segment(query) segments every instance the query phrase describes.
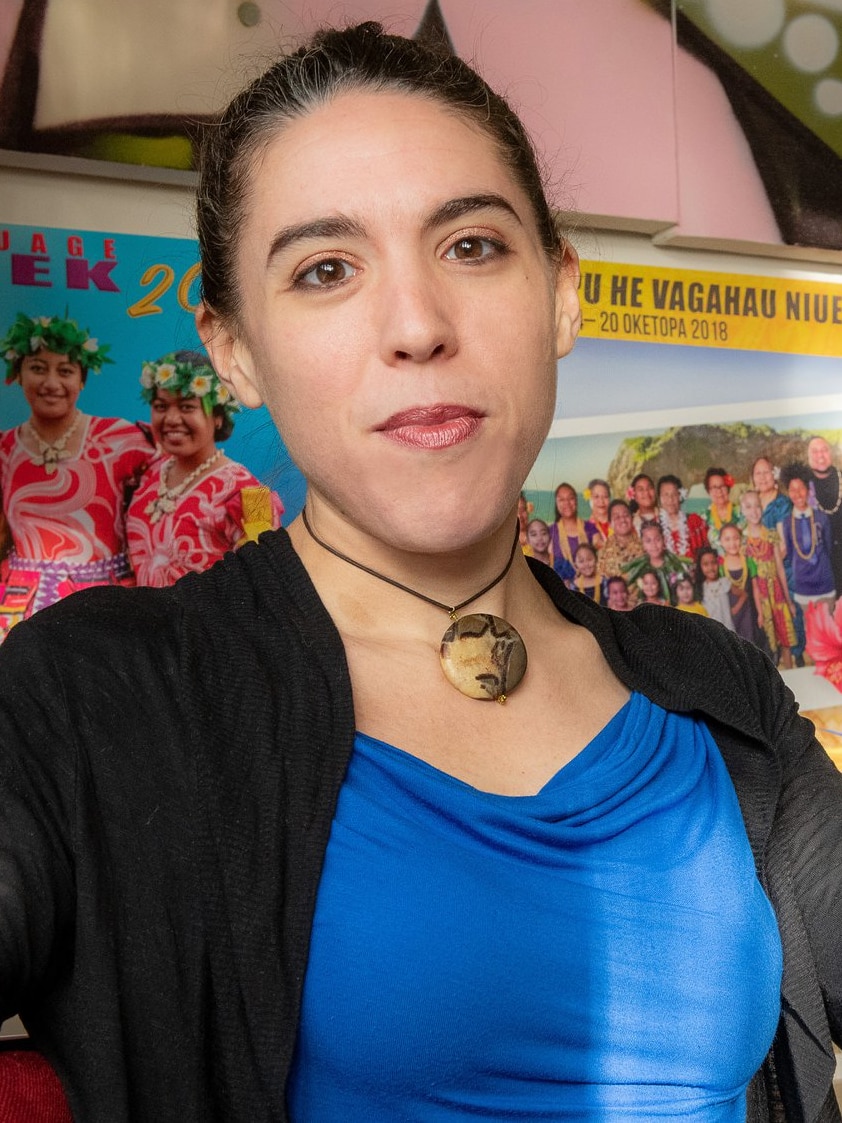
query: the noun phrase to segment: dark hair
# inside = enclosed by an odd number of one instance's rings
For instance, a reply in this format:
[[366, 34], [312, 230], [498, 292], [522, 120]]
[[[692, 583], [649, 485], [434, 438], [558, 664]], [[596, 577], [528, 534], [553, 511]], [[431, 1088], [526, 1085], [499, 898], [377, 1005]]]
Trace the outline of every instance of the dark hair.
[[578, 494], [573, 485], [567, 482], [562, 482], [555, 488], [554, 495], [554, 505], [555, 519], [557, 520], [559, 516], [558, 505], [558, 498], [559, 492], [563, 489], [569, 490], [573, 495], [576, 500], [577, 517], [578, 515]]
[[636, 474], [632, 480], [630, 485], [633, 489], [639, 481], [644, 479], [648, 481], [654, 488], [654, 482], [651, 477], [647, 473], [641, 472]]
[[760, 455], [753, 461], [750, 469], [749, 478], [753, 487], [753, 478], [757, 463], [761, 460], [765, 461], [770, 465], [770, 469], [774, 469], [774, 464], [771, 458], [766, 455]]
[[608, 512], [609, 523], [614, 510], [614, 509], [620, 506], [624, 507], [631, 516], [631, 510], [629, 502], [627, 500], [618, 497], [614, 499], [609, 503]]
[[[37, 353], [26, 355], [20, 355], [13, 361], [12, 368], [12, 381], [16, 380], [20, 383], [22, 372], [23, 360], [36, 357]], [[81, 377], [81, 385], [85, 386], [89, 371], [88, 367], [78, 360], [69, 360], [80, 367]]]
[[626, 580], [620, 575], [613, 575], [605, 579], [606, 594], [612, 585], [619, 583], [628, 591], [628, 586]]
[[683, 486], [681, 479], [676, 475], [672, 474], [666, 474], [658, 478], [656, 489], [656, 493], [660, 503], [660, 494], [662, 486], [668, 484], [672, 484], [680, 491], [682, 490]]
[[308, 43], [281, 59], [232, 100], [217, 122], [206, 128], [201, 143], [197, 197], [197, 226], [201, 257], [203, 298], [222, 318], [236, 319], [240, 301], [234, 283], [237, 240], [246, 207], [254, 159], [291, 120], [298, 119], [337, 96], [351, 91], [398, 92], [425, 97], [466, 118], [494, 142], [501, 157], [531, 202], [543, 248], [554, 261], [559, 257], [559, 237], [546, 196], [535, 151], [522, 123], [504, 99], [493, 91], [466, 63], [443, 48], [385, 33], [377, 22], [367, 22], [343, 29], [327, 29], [317, 32]]
[[793, 479], [800, 479], [808, 488], [812, 478], [812, 472], [806, 464], [798, 462], [794, 462], [783, 466], [781, 470], [780, 481], [780, 485], [784, 491], [788, 490], [789, 486]]
[[719, 568], [719, 561], [717, 553], [709, 544], [698, 548], [695, 553], [694, 558], [694, 577], [693, 582], [697, 597], [701, 600], [705, 581], [701, 566], [701, 561], [704, 556], [713, 556]]
[[705, 490], [709, 492], [709, 483], [711, 478], [715, 476], [720, 476], [724, 478], [728, 477], [728, 473], [724, 468], [718, 467], [710, 467], [705, 471], [704, 484]]
[[[216, 405], [212, 407], [211, 413], [215, 420], [219, 419], [219, 424], [215, 425], [214, 442], [220, 443], [228, 439], [234, 430], [234, 422], [230, 411], [222, 405]], [[211, 368], [207, 356], [197, 351], [184, 351], [173, 352], [172, 358], [175, 362], [189, 366], [199, 371]], [[147, 400], [154, 401], [157, 396], [158, 389], [167, 387], [160, 387], [156, 385], [152, 388], [151, 395]], [[181, 393], [182, 397], [196, 396]]]
[[588, 551], [596, 558], [597, 552], [592, 544], [586, 541], [583, 541], [578, 543], [573, 555], [575, 557], [580, 551], [584, 549]]
[[661, 523], [654, 520], [643, 520], [639, 533], [642, 541], [643, 533], [650, 530], [655, 530], [660, 536], [665, 543], [665, 536]]

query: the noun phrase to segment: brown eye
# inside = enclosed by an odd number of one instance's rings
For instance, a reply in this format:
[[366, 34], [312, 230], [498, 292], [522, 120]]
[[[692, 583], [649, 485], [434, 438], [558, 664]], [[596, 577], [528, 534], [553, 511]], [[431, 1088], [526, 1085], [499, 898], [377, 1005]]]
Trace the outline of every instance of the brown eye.
[[326, 259], [319, 262], [303, 273], [296, 280], [296, 284], [312, 287], [330, 287], [347, 279], [355, 272], [348, 263], [340, 259]]
[[476, 236], [464, 236], [451, 245], [445, 255], [445, 259], [464, 261], [479, 261], [506, 253], [506, 248], [504, 244], [493, 239]]

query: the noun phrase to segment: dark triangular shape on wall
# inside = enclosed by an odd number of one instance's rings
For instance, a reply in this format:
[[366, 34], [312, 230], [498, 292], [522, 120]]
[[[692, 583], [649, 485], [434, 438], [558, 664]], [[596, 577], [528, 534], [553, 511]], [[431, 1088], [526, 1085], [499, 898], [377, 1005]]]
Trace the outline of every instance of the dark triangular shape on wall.
[[438, 0], [429, 0], [420, 22], [413, 36], [415, 40], [455, 56], [456, 53], [445, 22]]

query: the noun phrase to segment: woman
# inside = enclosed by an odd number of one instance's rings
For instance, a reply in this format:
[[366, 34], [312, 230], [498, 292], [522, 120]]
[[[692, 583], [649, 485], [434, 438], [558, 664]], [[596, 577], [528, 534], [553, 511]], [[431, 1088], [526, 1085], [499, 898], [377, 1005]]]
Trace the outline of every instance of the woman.
[[141, 396], [150, 404], [152, 432], [162, 455], [148, 473], [134, 497], [126, 518], [128, 549], [138, 585], [168, 586], [187, 573], [205, 570], [226, 553], [262, 532], [279, 526], [283, 508], [278, 496], [260, 483], [244, 466], [227, 458], [216, 445], [230, 437], [238, 405], [203, 356], [194, 352], [176, 352], [143, 366]]
[[767, 457], [761, 456], [754, 461], [750, 471], [751, 486], [759, 494], [762, 510], [762, 521], [767, 530], [776, 530], [778, 524], [790, 513], [792, 505], [787, 496], [782, 493], [778, 485], [778, 471]]
[[684, 514], [681, 507], [686, 494], [679, 476], [668, 474], [659, 478], [657, 485], [658, 504], [660, 509], [659, 520], [667, 549], [685, 562], [691, 563], [697, 551], [708, 544], [707, 525], [697, 513]]
[[574, 558], [579, 545], [584, 542], [593, 546], [603, 544], [595, 523], [579, 518], [577, 491], [567, 482], [558, 485], [555, 492], [555, 501], [556, 519], [551, 525], [551, 540], [555, 572], [565, 581], [572, 580], [576, 574]]
[[[830, 874], [842, 849], [837, 803], [842, 782], [763, 656], [703, 620], [646, 608], [622, 615], [568, 592], [551, 570], [518, 550], [517, 495], [554, 417], [557, 359], [570, 351], [579, 326], [575, 252], [558, 238], [527, 141], [515, 114], [457, 58], [366, 26], [326, 34], [275, 66], [228, 109], [208, 137], [199, 192], [204, 296], [197, 323], [219, 374], [246, 406], [265, 400], [308, 484], [306, 515], [167, 590], [97, 591], [17, 630], [1, 674], [15, 693], [41, 659], [63, 668], [61, 708], [52, 676], [29, 707], [18, 697], [0, 732], [14, 755], [15, 779], [1, 794], [7, 822], [0, 1015], [20, 1005], [62, 1070], [77, 1116], [91, 1123], [171, 1118], [232, 1123], [593, 1118], [741, 1120], [785, 1108], [793, 1118], [834, 1118], [829, 1027], [840, 1037], [841, 904]], [[29, 776], [51, 778], [40, 802]]]
[[0, 640], [21, 620], [77, 590], [100, 584], [133, 583], [125, 543], [124, 512], [129, 493], [154, 454], [141, 428], [125, 420], [87, 416], [77, 406], [89, 372], [100, 373], [109, 349], [70, 319], [44, 316], [32, 318], [21, 312], [0, 343], [7, 365], [6, 383], [18, 382], [31, 410], [25, 423], [0, 435], [0, 494], [11, 546], [0, 573]]
[[610, 523], [608, 513], [611, 497], [609, 484], [604, 480], [596, 478], [590, 481], [584, 495], [591, 507], [590, 519], [599, 535], [602, 544], [606, 541], [610, 533]]
[[741, 510], [746, 520], [743, 546], [746, 559], [755, 563], [756, 573], [752, 583], [758, 626], [765, 636], [771, 656], [782, 669], [792, 669], [792, 649], [796, 642], [794, 619], [795, 611], [789, 592], [778, 531], [767, 529], [763, 523], [763, 513], [760, 494], [751, 488], [741, 496]]
[[[634, 528], [633, 519], [628, 503], [621, 499], [614, 499], [609, 506], [609, 519], [611, 527], [611, 535], [598, 555], [598, 573], [603, 580], [615, 576], [625, 577], [625, 568], [643, 553], [643, 547], [641, 539]], [[637, 602], [638, 590], [635, 585], [629, 585], [629, 601], [632, 608]]]
[[705, 473], [704, 486], [710, 498], [710, 503], [705, 513], [705, 519], [708, 529], [708, 538], [711, 546], [719, 552], [719, 535], [723, 526], [730, 524], [742, 529], [746, 522], [738, 507], [731, 500], [730, 495], [731, 489], [734, 485], [734, 479], [724, 469], [717, 467], [709, 467]]
[[[792, 504], [788, 497], [780, 489], [778, 482], [780, 472], [768, 457], [761, 456], [755, 460], [751, 470], [751, 483], [760, 496], [762, 511], [762, 524], [766, 530], [778, 537], [778, 526], [791, 515]], [[804, 616], [801, 606], [792, 600], [793, 589], [792, 580], [792, 556], [786, 555], [783, 561], [788, 597], [792, 604], [795, 641], [791, 646], [791, 656], [797, 665], [803, 665], [806, 639]]]

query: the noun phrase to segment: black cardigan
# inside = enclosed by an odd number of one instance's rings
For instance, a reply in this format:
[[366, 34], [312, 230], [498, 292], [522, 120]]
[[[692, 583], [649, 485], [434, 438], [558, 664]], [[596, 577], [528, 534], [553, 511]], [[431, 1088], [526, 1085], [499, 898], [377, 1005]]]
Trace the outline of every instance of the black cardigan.
[[[167, 590], [98, 589], [75, 596], [14, 629], [0, 651], [0, 1018], [18, 1012], [65, 1082], [77, 1123], [281, 1123], [319, 876], [336, 800], [352, 748], [355, 723], [348, 670], [340, 637], [282, 530]], [[775, 907], [784, 947], [781, 1022], [773, 1052], [749, 1089], [749, 1119], [840, 1120], [831, 1089], [834, 1066], [831, 1038], [842, 1038], [842, 781], [767, 659], [715, 623], [653, 606], [616, 614], [566, 590], [547, 566], [533, 570], [560, 612], [594, 634], [618, 679], [666, 708], [704, 715], [733, 777], [761, 881]], [[781, 1094], [787, 1115], [775, 1115]]]

